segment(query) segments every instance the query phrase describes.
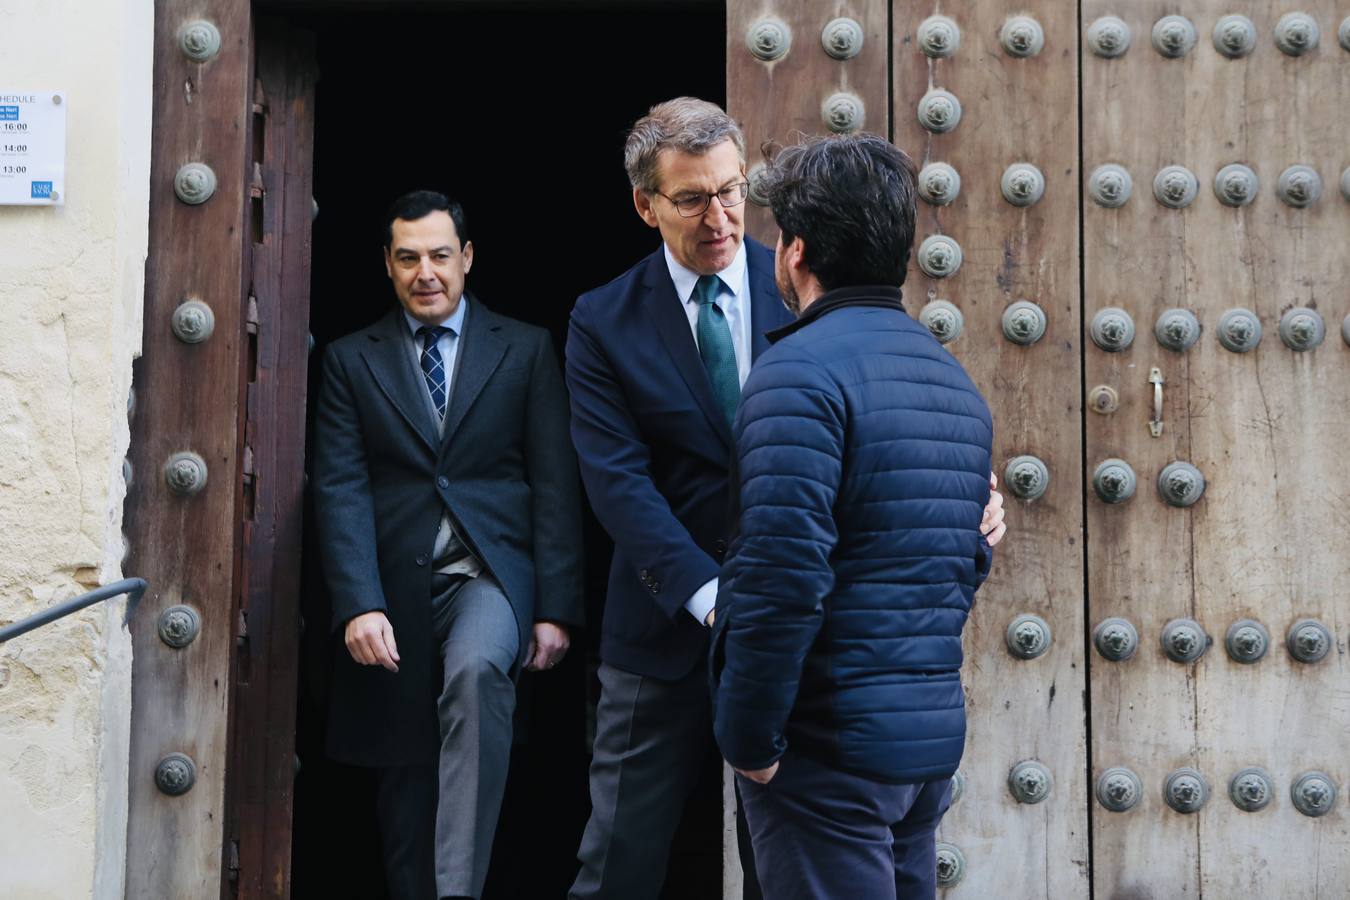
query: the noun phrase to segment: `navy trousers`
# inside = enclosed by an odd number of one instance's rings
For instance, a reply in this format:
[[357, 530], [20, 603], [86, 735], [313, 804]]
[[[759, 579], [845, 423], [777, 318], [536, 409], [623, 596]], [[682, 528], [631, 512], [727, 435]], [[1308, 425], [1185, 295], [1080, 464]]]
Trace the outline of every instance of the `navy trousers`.
[[950, 778], [920, 784], [890, 785], [846, 773], [790, 752], [781, 757], [778, 774], [765, 786], [738, 775], [737, 779], [749, 823], [759, 877], [766, 900], [930, 900], [936, 893], [935, 829], [950, 803]]

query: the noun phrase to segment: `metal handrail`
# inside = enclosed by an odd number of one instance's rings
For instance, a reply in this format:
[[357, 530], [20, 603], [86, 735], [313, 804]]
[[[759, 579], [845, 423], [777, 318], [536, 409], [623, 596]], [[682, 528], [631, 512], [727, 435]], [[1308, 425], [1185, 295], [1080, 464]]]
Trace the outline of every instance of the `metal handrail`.
[[128, 599], [123, 621], [124, 625], [129, 621], [135, 607], [147, 589], [147, 582], [141, 578], [128, 578], [100, 587], [81, 595], [54, 605], [25, 619], [0, 628], [0, 644], [99, 602], [126, 594]]

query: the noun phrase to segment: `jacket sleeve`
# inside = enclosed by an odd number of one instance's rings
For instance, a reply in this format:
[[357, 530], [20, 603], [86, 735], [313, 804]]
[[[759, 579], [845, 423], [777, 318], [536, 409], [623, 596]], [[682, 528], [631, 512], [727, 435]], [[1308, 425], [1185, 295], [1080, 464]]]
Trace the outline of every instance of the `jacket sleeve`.
[[532, 541], [535, 578], [535, 619], [579, 626], [584, 623], [580, 497], [575, 455], [568, 436], [567, 400], [548, 333], [541, 330], [533, 361], [525, 425], [525, 466], [531, 490]]
[[838, 538], [833, 512], [841, 480], [845, 420], [842, 394], [819, 368], [806, 359], [763, 362], [751, 373], [736, 424], [741, 530], [723, 572], [718, 623], [724, 627], [723, 666], [716, 689], [715, 733], [724, 757], [735, 767], [752, 771], [770, 766], [787, 749], [783, 733], [796, 698], [806, 656], [823, 624], [825, 601], [835, 582], [830, 557]]
[[673, 619], [699, 587], [718, 576], [719, 566], [710, 555], [700, 549], [657, 489], [651, 477], [651, 456], [615, 372], [588, 320], [584, 299], [573, 310], [566, 347], [566, 379], [571, 401], [571, 431], [588, 497], [597, 517], [614, 542], [637, 567], [632, 577], [642, 579], [647, 591], [666, 616]]
[[338, 352], [330, 347], [325, 356], [316, 413], [313, 474], [314, 498], [322, 566], [332, 600], [332, 628], [335, 632], [356, 615], [387, 608], [379, 573], [373, 498], [360, 418], [353, 399], [351, 385]]

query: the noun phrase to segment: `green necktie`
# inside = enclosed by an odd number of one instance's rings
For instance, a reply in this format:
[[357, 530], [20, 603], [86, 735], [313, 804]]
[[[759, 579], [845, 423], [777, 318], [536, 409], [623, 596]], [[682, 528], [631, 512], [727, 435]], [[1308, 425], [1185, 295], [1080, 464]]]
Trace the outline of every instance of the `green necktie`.
[[729, 326], [724, 314], [714, 302], [720, 291], [721, 283], [718, 275], [701, 275], [692, 294], [699, 306], [697, 333], [700, 355], [708, 375], [715, 399], [725, 415], [728, 425], [732, 424], [740, 397], [740, 384], [736, 356]]

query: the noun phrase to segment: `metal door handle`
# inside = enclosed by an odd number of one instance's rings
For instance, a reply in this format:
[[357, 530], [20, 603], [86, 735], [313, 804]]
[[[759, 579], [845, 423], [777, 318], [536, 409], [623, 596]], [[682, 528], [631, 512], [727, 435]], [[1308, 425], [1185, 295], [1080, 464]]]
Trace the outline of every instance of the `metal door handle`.
[[1165, 382], [1160, 369], [1154, 366], [1150, 371], [1148, 380], [1154, 387], [1153, 405], [1154, 413], [1153, 419], [1149, 423], [1150, 432], [1153, 437], [1160, 437], [1163, 432], [1163, 386]]

